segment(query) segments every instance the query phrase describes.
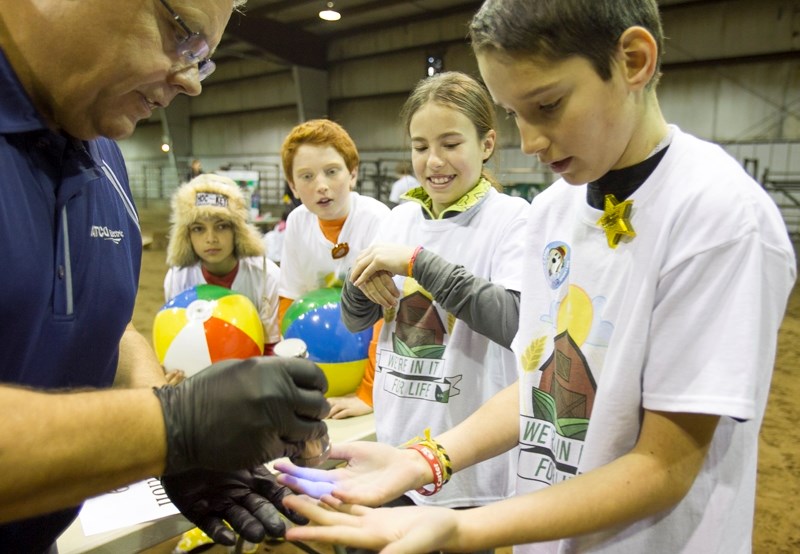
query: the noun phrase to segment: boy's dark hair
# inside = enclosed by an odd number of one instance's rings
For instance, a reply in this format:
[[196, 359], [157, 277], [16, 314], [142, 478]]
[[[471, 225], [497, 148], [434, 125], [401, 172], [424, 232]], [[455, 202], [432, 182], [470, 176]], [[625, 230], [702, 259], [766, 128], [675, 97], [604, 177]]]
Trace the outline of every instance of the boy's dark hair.
[[659, 78], [664, 39], [658, 7], [655, 0], [487, 0], [473, 18], [470, 27], [470, 38], [475, 52], [497, 50], [513, 55], [535, 55], [551, 61], [561, 61], [572, 56], [580, 56], [590, 61], [600, 77], [605, 81], [610, 79], [612, 62], [617, 52], [619, 39], [625, 30], [633, 26], [641, 26], [651, 33], [658, 46], [657, 67], [649, 86], [654, 86]]

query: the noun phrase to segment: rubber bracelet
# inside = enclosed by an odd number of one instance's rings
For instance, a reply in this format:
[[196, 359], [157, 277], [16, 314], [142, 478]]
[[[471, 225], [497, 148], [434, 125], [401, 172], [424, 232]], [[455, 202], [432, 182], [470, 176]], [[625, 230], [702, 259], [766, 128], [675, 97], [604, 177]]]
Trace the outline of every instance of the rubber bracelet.
[[411, 444], [408, 448], [413, 449], [420, 453], [429, 465], [433, 475], [433, 489], [430, 490], [423, 487], [416, 489], [417, 492], [425, 496], [430, 496], [440, 491], [443, 485], [443, 471], [437, 455], [428, 447], [417, 444]]
[[424, 248], [421, 246], [417, 246], [414, 251], [408, 262], [407, 273], [407, 277], [413, 277], [413, 267], [416, 259], [419, 253]]
[[414, 444], [426, 447], [436, 454], [440, 465], [443, 471], [443, 481], [442, 485], [447, 484], [451, 478], [453, 473], [452, 464], [450, 458], [445, 449], [441, 444], [431, 437], [430, 428], [424, 429], [424, 437], [416, 437], [408, 441], [401, 446], [405, 447], [409, 447]]

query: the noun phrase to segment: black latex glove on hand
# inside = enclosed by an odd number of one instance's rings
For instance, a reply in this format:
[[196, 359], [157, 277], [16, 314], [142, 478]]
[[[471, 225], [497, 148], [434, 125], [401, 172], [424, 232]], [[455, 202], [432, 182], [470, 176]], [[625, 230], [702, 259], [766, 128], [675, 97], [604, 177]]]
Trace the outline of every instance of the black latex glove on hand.
[[[173, 503], [185, 517], [206, 533], [215, 543], [231, 546], [235, 544], [234, 530], [251, 543], [259, 543], [267, 537], [275, 538], [284, 536], [286, 528], [279, 512], [296, 524], [308, 524], [306, 518], [284, 507], [282, 501], [285, 496], [293, 494], [288, 488], [278, 484], [272, 474], [261, 465], [254, 469], [226, 472], [201, 469], [195, 469], [180, 473], [162, 476], [161, 481], [164, 489]], [[234, 532], [224, 524], [223, 520], [228, 521]]]
[[328, 432], [323, 420], [331, 409], [323, 394], [327, 389], [327, 381], [321, 370], [310, 360], [298, 358], [258, 357], [244, 360], [232, 360], [216, 363], [175, 386], [164, 386], [153, 390], [161, 403], [167, 434], [167, 456], [165, 474], [178, 472], [197, 467], [220, 470], [235, 470], [259, 465], [276, 458], [299, 454], [306, 441], [320, 438]]

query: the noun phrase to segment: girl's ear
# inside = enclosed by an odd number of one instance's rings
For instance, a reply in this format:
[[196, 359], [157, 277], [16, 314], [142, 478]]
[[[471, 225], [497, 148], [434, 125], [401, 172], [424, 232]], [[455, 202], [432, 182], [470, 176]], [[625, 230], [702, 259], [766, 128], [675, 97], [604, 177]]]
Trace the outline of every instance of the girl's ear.
[[486, 162], [491, 156], [495, 147], [496, 141], [496, 132], [494, 129], [490, 129], [484, 136], [482, 140], [483, 162]]
[[632, 88], [637, 89], [645, 88], [655, 76], [658, 57], [658, 46], [652, 34], [645, 28], [638, 26], [634, 26], [625, 30], [621, 36], [619, 42], [625, 70], [625, 79]]

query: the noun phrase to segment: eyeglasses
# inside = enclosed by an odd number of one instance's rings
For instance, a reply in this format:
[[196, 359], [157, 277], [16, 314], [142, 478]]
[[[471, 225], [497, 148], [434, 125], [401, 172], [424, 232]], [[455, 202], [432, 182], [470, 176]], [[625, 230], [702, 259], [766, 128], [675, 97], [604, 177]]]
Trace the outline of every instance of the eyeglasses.
[[207, 40], [200, 33], [192, 31], [184, 21], [165, 0], [160, 0], [161, 4], [167, 9], [171, 17], [186, 34], [184, 38], [179, 40], [177, 46], [177, 53], [183, 62], [187, 67], [196, 65], [198, 69], [198, 80], [202, 81], [210, 75], [216, 69], [216, 64], [208, 57], [210, 50]]

